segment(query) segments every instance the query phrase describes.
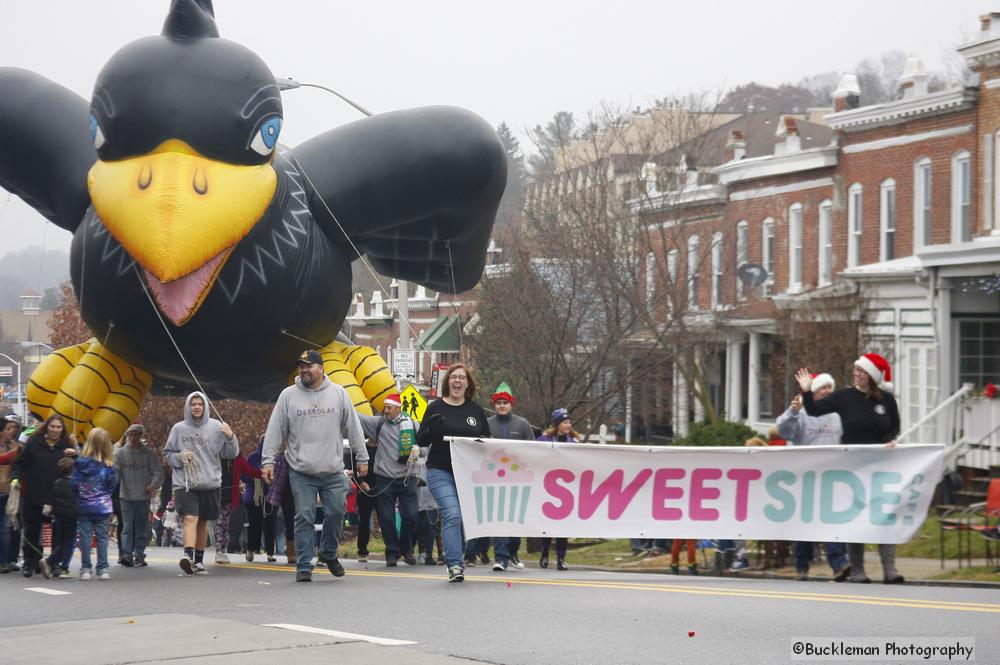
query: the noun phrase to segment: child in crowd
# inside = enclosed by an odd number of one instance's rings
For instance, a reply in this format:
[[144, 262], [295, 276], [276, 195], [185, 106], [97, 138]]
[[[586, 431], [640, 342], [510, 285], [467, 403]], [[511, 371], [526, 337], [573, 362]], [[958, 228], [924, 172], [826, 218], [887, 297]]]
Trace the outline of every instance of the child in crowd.
[[57, 462], [58, 479], [53, 484], [51, 513], [54, 518], [51, 555], [41, 561], [43, 573], [46, 578], [54, 576], [60, 579], [67, 579], [71, 577], [69, 569], [75, 547], [77, 526], [77, 507], [78, 497], [71, 484], [70, 479], [74, 466], [73, 458], [64, 457]]
[[72, 473], [71, 484], [78, 494], [77, 510], [79, 542], [81, 554], [80, 580], [90, 580], [92, 572], [91, 543], [96, 534], [98, 561], [96, 571], [99, 580], [110, 580], [107, 551], [108, 547], [108, 529], [110, 517], [113, 513], [112, 495], [117, 484], [117, 477], [114, 468], [114, 447], [109, 433], [101, 428], [94, 428], [88, 435], [82, 455], [75, 464]]

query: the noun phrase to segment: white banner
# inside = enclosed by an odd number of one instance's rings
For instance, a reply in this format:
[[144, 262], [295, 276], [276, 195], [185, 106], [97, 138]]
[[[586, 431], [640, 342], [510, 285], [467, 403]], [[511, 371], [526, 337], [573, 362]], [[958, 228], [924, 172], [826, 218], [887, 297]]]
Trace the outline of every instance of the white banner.
[[944, 446], [936, 444], [906, 445], [893, 448], [871, 445], [788, 447], [645, 447], [452, 438], [451, 454], [466, 536], [532, 536], [630, 538], [687, 538], [766, 539], [897, 544], [907, 542], [922, 524], [941, 473]]

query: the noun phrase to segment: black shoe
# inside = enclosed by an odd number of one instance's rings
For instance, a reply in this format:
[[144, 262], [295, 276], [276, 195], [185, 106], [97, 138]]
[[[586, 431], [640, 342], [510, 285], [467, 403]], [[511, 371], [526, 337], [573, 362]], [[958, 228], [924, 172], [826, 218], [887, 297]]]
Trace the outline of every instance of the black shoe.
[[560, 558], [557, 559], [557, 570], [562, 571], [567, 571], [568, 569], [564, 559], [560, 557]]
[[34, 572], [31, 567], [25, 566], [22, 570], [22, 575], [27, 578], [29, 578], [33, 576]]
[[134, 567], [135, 563], [132, 556], [127, 555], [120, 558], [118, 562], [121, 565], [125, 567]]
[[495, 572], [502, 572], [506, 571], [508, 563], [506, 561], [498, 560], [493, 564], [492, 570]]
[[145, 559], [145, 557], [141, 558], [135, 559], [134, 564], [135, 567], [144, 567], [148, 566], [148, 564]]
[[539, 566], [544, 569], [547, 569], [549, 560], [548, 559], [548, 555], [542, 555], [539, 561]]
[[398, 561], [398, 559], [394, 557], [387, 556], [386, 559], [386, 567], [397, 567]]
[[417, 561], [415, 557], [414, 557], [412, 553], [404, 553], [400, 556], [406, 564], [412, 566], [417, 565]]
[[302, 570], [301, 571], [297, 571], [295, 579], [296, 582], [312, 582], [312, 575], [310, 571]]
[[431, 557], [429, 557], [424, 561], [424, 565], [433, 566], [437, 565], [437, 561]]
[[479, 554], [479, 561], [485, 565], [489, 565], [491, 560], [490, 559], [488, 552], [483, 552]]
[[888, 577], [884, 578], [883, 582], [886, 584], [903, 584], [905, 580], [903, 576], [898, 573], [896, 573]]
[[327, 561], [326, 565], [331, 574], [335, 577], [343, 577], [345, 574], [345, 570], [338, 558], [331, 561]]

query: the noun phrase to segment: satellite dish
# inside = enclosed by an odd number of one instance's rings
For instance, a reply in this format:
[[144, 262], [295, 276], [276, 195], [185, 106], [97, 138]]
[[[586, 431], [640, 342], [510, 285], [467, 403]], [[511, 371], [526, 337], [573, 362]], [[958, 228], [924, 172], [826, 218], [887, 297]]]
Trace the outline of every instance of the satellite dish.
[[746, 285], [755, 287], [764, 284], [768, 278], [768, 272], [762, 265], [754, 263], [744, 263], [739, 268], [737, 274], [738, 279]]

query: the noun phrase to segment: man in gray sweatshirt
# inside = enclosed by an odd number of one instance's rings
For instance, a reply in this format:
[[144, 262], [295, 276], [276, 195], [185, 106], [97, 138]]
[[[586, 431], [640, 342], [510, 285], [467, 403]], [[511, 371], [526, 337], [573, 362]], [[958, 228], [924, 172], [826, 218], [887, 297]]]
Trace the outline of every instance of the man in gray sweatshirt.
[[320, 552], [330, 572], [338, 578], [346, 574], [338, 558], [338, 542], [345, 515], [348, 484], [343, 461], [343, 442], [345, 435], [358, 462], [357, 474], [367, 474], [368, 454], [358, 415], [344, 388], [330, 381], [324, 373], [322, 357], [318, 351], [310, 350], [302, 353], [297, 360], [299, 374], [294, 383], [281, 392], [270, 417], [265, 435], [262, 460], [262, 473], [264, 482], [273, 482], [275, 459], [282, 443], [286, 442], [285, 459], [289, 468], [289, 478], [295, 505], [295, 545], [297, 556], [296, 582], [311, 582], [316, 533], [314, 526], [317, 494], [321, 501], [324, 513]]
[[184, 554], [179, 563], [182, 570], [188, 575], [207, 572], [203, 563], [204, 550], [207, 543], [208, 523], [218, 518], [220, 505], [219, 489], [222, 483], [221, 458], [234, 459], [239, 453], [238, 441], [229, 425], [209, 417], [210, 404], [207, 397], [202, 392], [193, 392], [187, 396], [184, 408], [184, 420], [175, 424], [170, 431], [163, 453], [172, 468], [172, 482], [176, 510], [183, 518], [183, 532]]
[[145, 551], [149, 541], [150, 531], [149, 519], [151, 498], [156, 495], [163, 482], [163, 471], [156, 454], [144, 445], [143, 437], [145, 433], [143, 425], [134, 423], [126, 430], [124, 445], [115, 449], [114, 464], [119, 480], [120, 502], [123, 522], [121, 531], [123, 566], [146, 566]]
[[[412, 464], [419, 455], [420, 450], [415, 441], [416, 427], [408, 415], [402, 413], [400, 394], [394, 393], [384, 398], [383, 405], [383, 417], [358, 414], [366, 437], [376, 437], [376, 450], [374, 464], [376, 505], [386, 550], [386, 567], [395, 567], [400, 557], [409, 565], [417, 565], [413, 550], [418, 514], [417, 478], [413, 473]], [[409, 436], [410, 453], [404, 457], [401, 453], [402, 438]], [[397, 499], [399, 503], [401, 528], [398, 534], [396, 529], [395, 514]]]

